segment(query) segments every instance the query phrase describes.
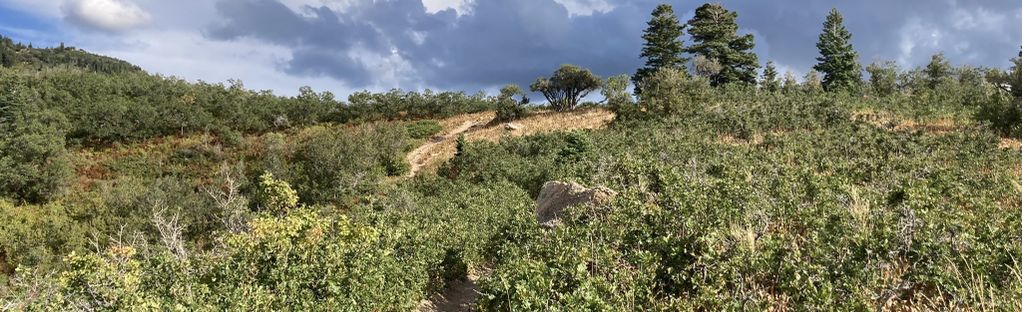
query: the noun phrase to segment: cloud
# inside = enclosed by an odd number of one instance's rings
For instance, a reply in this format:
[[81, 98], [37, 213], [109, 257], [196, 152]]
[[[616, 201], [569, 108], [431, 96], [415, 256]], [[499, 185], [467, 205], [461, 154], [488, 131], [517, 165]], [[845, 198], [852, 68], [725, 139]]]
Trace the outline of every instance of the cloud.
[[[465, 88], [488, 88], [508, 82], [526, 83], [566, 62], [585, 66], [604, 76], [631, 72], [642, 63], [638, 56], [646, 18], [658, 1], [560, 0], [435, 0], [413, 1], [371, 0], [320, 1], [310, 0], [220, 0], [215, 7], [222, 21], [205, 30], [211, 40], [230, 40], [249, 38], [287, 48], [294, 52], [283, 68], [287, 74], [334, 78], [356, 86], [367, 86]], [[924, 63], [932, 53], [943, 51], [951, 58], [988, 65], [1006, 63], [1016, 46], [1010, 41], [1022, 38], [1022, 32], [1007, 26], [1021, 22], [1010, 0], [995, 0], [982, 3], [926, 0], [841, 2], [800, 0], [791, 2], [725, 1], [725, 6], [738, 12], [743, 32], [755, 34], [761, 61], [774, 60], [797, 72], [804, 72], [815, 64], [817, 37], [826, 14], [834, 5], [843, 12], [864, 64], [876, 60], [897, 60], [906, 66]], [[697, 4], [676, 5], [676, 10], [683, 20], [689, 17]]]
[[[583, 65], [604, 76], [633, 72], [640, 65], [641, 33], [651, 10], [662, 0], [136, 0], [74, 0], [59, 7], [64, 0], [0, 0], [0, 5], [58, 22], [63, 15], [66, 23], [46, 32], [69, 44], [104, 53], [109, 51], [148, 70], [207, 80], [240, 78], [250, 84], [286, 93], [303, 80], [336, 91], [355, 89], [385, 90], [390, 88], [421, 89], [491, 90], [509, 82], [525, 84], [565, 63]], [[821, 0], [760, 1], [720, 0], [726, 7], [737, 12], [742, 33], [754, 33], [760, 62], [773, 61], [801, 76], [817, 62], [816, 42], [826, 14], [833, 6], [842, 11], [863, 65], [879, 60], [897, 60], [905, 67], [923, 66], [934, 53], [943, 51], [953, 63], [1006, 68], [1022, 42], [1022, 19], [1022, 7], [1017, 0], [964, 1], [960, 0], [863, 0], [859, 1]], [[673, 2], [681, 20], [689, 19], [700, 2]], [[253, 55], [233, 55], [228, 49], [274, 52]], [[26, 26], [0, 23], [3, 28], [18, 29]], [[207, 51], [210, 46], [222, 50]]]
[[[434, 10], [417, 1], [351, 1], [343, 8], [307, 5], [295, 8], [275, 0], [219, 1], [216, 9], [224, 19], [206, 29], [207, 36], [214, 40], [233, 40], [249, 38], [287, 47], [295, 52], [285, 67], [288, 73], [331, 77], [360, 87], [397, 83], [393, 87], [486, 88], [510, 82], [526, 83], [564, 63], [576, 63], [586, 66], [603, 75], [629, 73], [639, 64], [640, 34], [644, 23], [629, 23], [635, 15], [647, 15], [646, 9], [632, 4], [622, 4], [605, 12], [594, 9], [587, 15], [574, 15], [566, 6], [551, 0], [491, 0], [470, 2], [470, 14], [459, 14], [452, 10]], [[578, 3], [599, 4], [603, 1], [576, 1]]]
[[66, 21], [90, 29], [112, 32], [119, 32], [126, 31], [147, 23], [151, 20], [151, 15], [140, 7], [129, 0], [69, 0], [63, 7]]

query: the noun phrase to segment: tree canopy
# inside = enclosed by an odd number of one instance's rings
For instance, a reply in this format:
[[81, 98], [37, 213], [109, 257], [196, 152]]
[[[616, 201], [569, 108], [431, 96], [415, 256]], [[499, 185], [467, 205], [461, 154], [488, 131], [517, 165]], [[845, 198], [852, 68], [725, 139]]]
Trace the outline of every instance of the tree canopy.
[[858, 56], [851, 43], [851, 34], [845, 27], [843, 23], [843, 17], [837, 9], [832, 9], [825, 20], [817, 45], [821, 56], [817, 57], [818, 64], [813, 67], [824, 75], [821, 87], [828, 91], [854, 89], [861, 81], [861, 67], [858, 61]]
[[642, 49], [641, 57], [646, 59], [645, 66], [639, 69], [631, 79], [636, 86], [636, 94], [641, 93], [640, 83], [651, 75], [662, 68], [674, 68], [686, 71], [685, 65], [689, 60], [683, 56], [684, 48], [682, 38], [686, 25], [680, 23], [671, 5], [667, 4], [660, 4], [654, 10], [642, 37], [645, 42]]
[[600, 88], [602, 84], [602, 79], [594, 74], [589, 70], [575, 65], [565, 64], [555, 71], [551, 77], [540, 77], [534, 83], [530, 85], [530, 90], [534, 92], [541, 92], [555, 110], [561, 111], [573, 109], [578, 105], [580, 101], [590, 93]]
[[761, 89], [771, 92], [775, 92], [779, 91], [781, 87], [781, 83], [779, 79], [777, 71], [773, 61], [766, 62], [767, 63], [762, 76], [761, 83]]
[[719, 4], [713, 3], [707, 3], [696, 9], [695, 15], [688, 23], [688, 32], [692, 36], [693, 44], [684, 50], [690, 53], [703, 56], [720, 64], [720, 71], [709, 78], [711, 85], [716, 86], [732, 83], [756, 84], [756, 70], [759, 66], [758, 57], [751, 51], [755, 47], [754, 38], [751, 34], [738, 36], [737, 13], [729, 11]]

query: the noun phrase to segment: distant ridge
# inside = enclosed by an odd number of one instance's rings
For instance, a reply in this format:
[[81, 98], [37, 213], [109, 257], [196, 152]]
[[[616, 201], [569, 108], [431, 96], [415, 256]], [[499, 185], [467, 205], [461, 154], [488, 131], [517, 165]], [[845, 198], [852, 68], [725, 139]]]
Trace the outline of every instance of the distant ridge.
[[20, 43], [16, 43], [10, 38], [0, 34], [0, 66], [7, 67], [34, 67], [38, 69], [66, 66], [96, 72], [110, 74], [128, 72], [142, 72], [141, 68], [125, 61], [84, 51], [80, 49], [63, 45], [51, 48], [37, 48]]

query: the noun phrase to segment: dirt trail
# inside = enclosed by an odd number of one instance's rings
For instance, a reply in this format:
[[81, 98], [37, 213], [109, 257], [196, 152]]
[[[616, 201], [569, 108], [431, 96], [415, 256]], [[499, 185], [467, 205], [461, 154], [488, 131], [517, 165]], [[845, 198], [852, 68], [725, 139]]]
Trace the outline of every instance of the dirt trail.
[[495, 142], [505, 136], [524, 136], [547, 132], [603, 128], [615, 118], [615, 114], [605, 109], [585, 109], [567, 112], [538, 112], [528, 117], [513, 122], [514, 127], [508, 127], [508, 123], [490, 123], [495, 115], [491, 112], [487, 112], [462, 115], [440, 121], [445, 131], [414, 150], [405, 158], [412, 165], [407, 177], [413, 177], [436, 166], [453, 157], [458, 136], [464, 135], [468, 141], [486, 140]]
[[475, 273], [470, 273], [469, 276], [463, 279], [449, 282], [442, 293], [436, 294], [421, 302], [417, 309], [418, 312], [452, 312], [475, 311], [474, 304], [480, 295], [479, 291], [478, 281], [480, 277]]
[[489, 120], [484, 116], [475, 117], [463, 122], [457, 127], [444, 132], [442, 135], [433, 137], [428, 142], [417, 148], [407, 155], [406, 159], [411, 166], [407, 177], [414, 177], [422, 170], [424, 166], [431, 164], [441, 154], [441, 150], [444, 145], [457, 139], [458, 136], [470, 130], [475, 126], [483, 124]]

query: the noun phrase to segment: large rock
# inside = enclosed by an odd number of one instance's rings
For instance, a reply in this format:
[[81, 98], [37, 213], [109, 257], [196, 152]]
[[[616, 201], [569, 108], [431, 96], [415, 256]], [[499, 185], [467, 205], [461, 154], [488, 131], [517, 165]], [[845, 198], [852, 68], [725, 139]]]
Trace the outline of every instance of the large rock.
[[544, 184], [537, 200], [537, 208], [536, 212], [539, 223], [547, 227], [553, 227], [560, 223], [559, 216], [564, 209], [573, 206], [587, 204], [604, 205], [609, 203], [617, 194], [615, 191], [604, 187], [598, 187], [590, 189], [576, 183], [569, 183], [557, 181], [552, 181]]

